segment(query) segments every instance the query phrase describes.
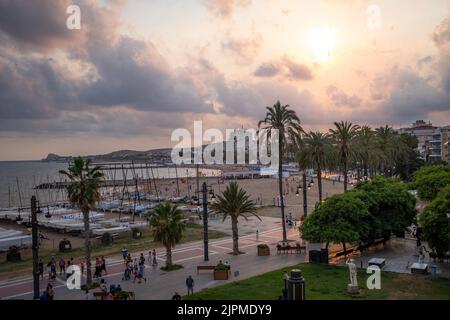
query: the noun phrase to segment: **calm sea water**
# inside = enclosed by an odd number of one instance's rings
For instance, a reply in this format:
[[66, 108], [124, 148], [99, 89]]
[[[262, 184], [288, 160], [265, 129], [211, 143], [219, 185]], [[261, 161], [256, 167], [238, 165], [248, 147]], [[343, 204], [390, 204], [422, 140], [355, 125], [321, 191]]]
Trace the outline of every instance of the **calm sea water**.
[[[0, 208], [12, 206], [29, 206], [31, 196], [34, 195], [43, 203], [49, 203], [57, 201], [64, 200], [65, 196], [63, 190], [35, 190], [33, 187], [42, 183], [63, 181], [66, 179], [59, 174], [59, 170], [64, 170], [68, 167], [67, 163], [33, 161], [0, 161]], [[178, 168], [176, 172], [174, 168], [153, 168], [153, 176], [158, 179], [164, 178], [187, 177], [195, 177], [196, 173], [194, 168]], [[114, 179], [119, 180], [125, 175], [128, 179], [132, 179], [133, 173], [129, 169], [127, 172], [117, 171], [114, 176], [113, 171], [105, 171], [105, 178], [110, 180]], [[220, 175], [220, 171], [216, 170], [200, 169], [201, 174], [207, 176], [215, 176]], [[141, 178], [151, 178], [150, 171], [137, 169], [134, 173]]]

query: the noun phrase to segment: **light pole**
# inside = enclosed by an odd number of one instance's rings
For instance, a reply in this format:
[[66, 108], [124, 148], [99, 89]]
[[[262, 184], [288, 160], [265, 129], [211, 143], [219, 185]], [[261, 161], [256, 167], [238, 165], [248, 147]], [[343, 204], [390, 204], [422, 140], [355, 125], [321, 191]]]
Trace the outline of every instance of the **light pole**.
[[37, 201], [35, 196], [32, 196], [31, 201], [31, 216], [32, 238], [32, 245], [33, 267], [33, 297], [35, 300], [39, 299], [39, 290], [40, 292], [39, 283], [39, 271], [38, 250], [39, 246], [38, 241], [37, 213]]
[[[204, 242], [204, 261], [209, 261], [208, 248], [208, 194], [208, 187], [205, 181], [202, 186], [203, 202], [203, 220]], [[215, 197], [214, 192], [210, 188], [209, 195], [213, 200]]]

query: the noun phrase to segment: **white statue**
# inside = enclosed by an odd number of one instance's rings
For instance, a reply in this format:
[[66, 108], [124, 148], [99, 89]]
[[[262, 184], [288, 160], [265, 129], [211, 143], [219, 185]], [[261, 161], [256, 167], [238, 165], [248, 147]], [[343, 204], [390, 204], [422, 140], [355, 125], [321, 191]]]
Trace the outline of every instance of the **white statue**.
[[354, 287], [358, 287], [357, 278], [357, 268], [355, 262], [354, 264], [354, 259], [348, 259], [346, 262], [347, 266], [348, 264], [350, 274], [350, 278], [351, 286]]

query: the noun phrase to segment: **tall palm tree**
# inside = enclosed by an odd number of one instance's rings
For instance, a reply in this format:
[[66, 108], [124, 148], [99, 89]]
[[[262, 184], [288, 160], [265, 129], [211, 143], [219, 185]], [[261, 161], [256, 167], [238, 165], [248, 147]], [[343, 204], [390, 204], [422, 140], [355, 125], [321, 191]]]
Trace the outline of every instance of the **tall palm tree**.
[[278, 175], [280, 203], [283, 234], [283, 241], [287, 241], [286, 229], [283, 194], [282, 175], [283, 152], [289, 135], [293, 129], [300, 128], [300, 121], [294, 110], [289, 109], [289, 105], [282, 106], [278, 100], [277, 103], [272, 107], [266, 107], [267, 110], [265, 118], [258, 123], [259, 128], [263, 127], [265, 129], [273, 129], [278, 130], [279, 136]]
[[330, 129], [330, 133], [331, 133], [339, 153], [339, 162], [342, 166], [342, 169], [344, 177], [344, 191], [348, 190], [347, 189], [348, 177], [348, 162], [351, 155], [353, 151], [353, 146], [355, 138], [358, 133], [359, 127], [358, 125], [354, 125], [350, 122], [344, 121], [339, 122], [334, 122], [335, 129]]
[[302, 180], [303, 184], [302, 188], [303, 192], [303, 211], [304, 209], [303, 217], [306, 218], [307, 214], [307, 180], [306, 169], [311, 166], [311, 159], [309, 155], [306, 151], [306, 145], [305, 147], [304, 137], [305, 133], [301, 128], [298, 130], [293, 130], [291, 133], [291, 138], [292, 146], [295, 151], [295, 158], [299, 166], [299, 170], [303, 172], [302, 175]]
[[249, 199], [249, 196], [244, 189], [240, 188], [236, 182], [231, 182], [226, 188], [222, 195], [217, 195], [216, 202], [211, 205], [212, 212], [223, 213], [223, 221], [225, 221], [228, 216], [231, 218], [233, 243], [233, 255], [239, 255], [238, 238], [238, 218], [242, 217], [247, 221], [247, 213], [255, 216], [261, 220], [256, 213], [256, 207], [253, 201]]
[[364, 176], [367, 177], [369, 176], [369, 167], [376, 155], [376, 150], [377, 146], [375, 142], [376, 137], [375, 137], [374, 132], [370, 127], [365, 125], [361, 127], [355, 140], [355, 151], [357, 160], [360, 160]]
[[69, 167], [68, 171], [62, 170], [58, 172], [63, 175], [69, 178], [71, 182], [67, 189], [68, 195], [70, 202], [79, 208], [83, 214], [85, 251], [87, 285], [92, 282], [91, 265], [91, 245], [90, 238], [91, 234], [89, 216], [90, 210], [95, 208], [96, 204], [101, 198], [100, 191], [100, 183], [103, 177], [103, 173], [100, 171], [100, 166], [90, 167], [91, 161], [89, 160], [84, 160], [80, 157], [76, 157], [73, 164]]
[[316, 132], [310, 132], [305, 135], [304, 142], [305, 148], [304, 152], [310, 157], [312, 165], [314, 166], [317, 173], [318, 188], [319, 196], [319, 201], [322, 202], [322, 171], [327, 165], [330, 162], [329, 159], [331, 152], [332, 147], [329, 135], [318, 131]]
[[152, 229], [154, 240], [162, 243], [166, 249], [166, 268], [171, 268], [173, 264], [172, 261], [172, 248], [181, 241], [185, 227], [183, 211], [176, 205], [172, 205], [171, 203], [160, 203], [150, 212], [149, 219], [150, 225]]
[[378, 139], [379, 144], [378, 146], [382, 154], [381, 165], [380, 171], [386, 176], [387, 176], [390, 169], [393, 166], [395, 149], [396, 147], [394, 142], [395, 138], [393, 129], [387, 125], [380, 127], [375, 129], [375, 134]]

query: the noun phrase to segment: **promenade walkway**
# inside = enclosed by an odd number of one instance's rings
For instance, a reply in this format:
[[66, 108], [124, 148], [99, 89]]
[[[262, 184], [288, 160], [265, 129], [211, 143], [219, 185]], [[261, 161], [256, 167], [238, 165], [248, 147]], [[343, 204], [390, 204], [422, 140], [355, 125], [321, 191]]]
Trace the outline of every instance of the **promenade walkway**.
[[[235, 257], [229, 253], [232, 251], [232, 241], [231, 237], [210, 241], [209, 246], [209, 262], [203, 262], [203, 241], [199, 241], [177, 246], [173, 252], [174, 263], [181, 264], [185, 267], [177, 271], [165, 272], [159, 269], [165, 263], [165, 249], [157, 249], [158, 267], [151, 267], [146, 260], [145, 276], [147, 277], [147, 283], [135, 284], [132, 280], [122, 281], [124, 265], [119, 252], [116, 258], [107, 259], [108, 275], [103, 277], [109, 284], [120, 284], [123, 290], [134, 291], [137, 299], [170, 299], [176, 290], [182, 295], [186, 294], [185, 279], [190, 275], [195, 279], [195, 291], [224, 284], [233, 281], [247, 278], [273, 270], [289, 266], [304, 261], [305, 254], [281, 254], [277, 255], [275, 246], [282, 236], [281, 226], [260, 231], [258, 241], [254, 233], [245, 235], [239, 238], [240, 250], [246, 253]], [[32, 299], [32, 281], [31, 277], [0, 283], [0, 299]], [[216, 265], [220, 260], [229, 261], [231, 265], [231, 278], [226, 281], [214, 281], [212, 271], [202, 271], [197, 276], [196, 265]], [[65, 280], [59, 277], [53, 283], [55, 291], [55, 300], [62, 299], [84, 299], [84, 293], [80, 290], [70, 290], [66, 287]], [[267, 243], [271, 248], [271, 255], [267, 257], [258, 257], [256, 246], [260, 243]], [[288, 238], [292, 240], [298, 240], [298, 231], [292, 228], [288, 233]], [[45, 289], [49, 279], [45, 278], [41, 283], [41, 291]], [[132, 253], [132, 258], [138, 258], [140, 252]], [[147, 258], [149, 252], [143, 252]], [[234, 272], [239, 271], [236, 277]]]

